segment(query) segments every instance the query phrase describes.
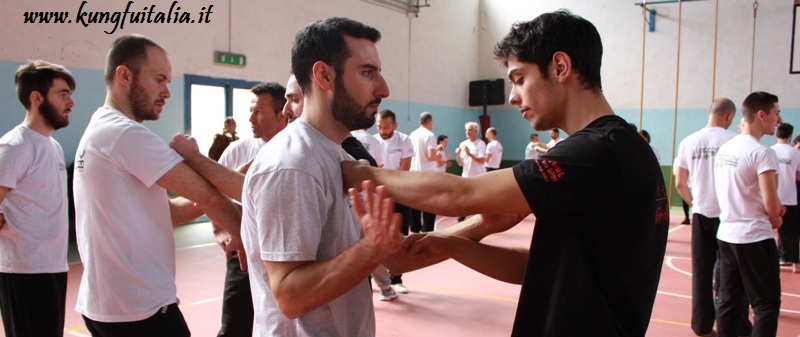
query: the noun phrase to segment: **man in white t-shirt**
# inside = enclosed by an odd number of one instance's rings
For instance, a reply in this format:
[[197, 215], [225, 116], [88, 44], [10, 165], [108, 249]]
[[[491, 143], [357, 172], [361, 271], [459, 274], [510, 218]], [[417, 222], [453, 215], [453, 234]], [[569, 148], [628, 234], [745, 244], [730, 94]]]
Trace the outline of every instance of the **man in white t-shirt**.
[[53, 132], [69, 124], [69, 115], [74, 105], [71, 95], [76, 86], [75, 79], [67, 69], [57, 64], [38, 60], [21, 65], [16, 72], [14, 79], [18, 99], [26, 110], [24, 121], [0, 138], [0, 257], [0, 311], [7, 336], [35, 336], [54, 337], [63, 335], [67, 281], [68, 206], [66, 165], [62, 148], [52, 136]]
[[550, 149], [560, 142], [564, 139], [560, 137], [560, 133], [559, 129], [555, 128], [550, 130], [549, 134], [551, 138], [547, 145], [547, 149]]
[[[378, 140], [383, 147], [384, 151], [384, 169], [409, 171], [414, 153], [413, 147], [411, 142], [407, 135], [396, 130], [398, 125], [396, 120], [396, 116], [393, 111], [387, 109], [379, 112], [377, 116], [377, 123], [376, 128], [378, 133], [373, 136]], [[409, 234], [411, 227], [410, 209], [404, 205], [396, 203], [394, 208], [402, 217], [401, 233], [405, 236]], [[395, 291], [404, 294], [409, 292], [408, 288], [403, 284], [401, 275], [390, 274], [391, 282]]]
[[486, 137], [489, 141], [486, 147], [487, 156], [486, 163], [486, 168], [487, 172], [499, 169], [502, 159], [503, 151], [503, 147], [501, 143], [497, 139], [497, 130], [493, 127], [489, 127], [486, 132]]
[[798, 250], [800, 246], [795, 234], [800, 226], [800, 209], [797, 202], [797, 183], [800, 178], [800, 152], [789, 144], [793, 133], [793, 125], [782, 123], [778, 126], [775, 136], [778, 142], [770, 148], [776, 153], [778, 164], [778, 195], [786, 210], [782, 218], [783, 225], [778, 229], [779, 239], [778, 249], [781, 265], [792, 265], [794, 273], [799, 271], [798, 266]]
[[[458, 165], [462, 166], [462, 177], [475, 177], [486, 172], [486, 146], [485, 142], [477, 137], [478, 133], [478, 124], [474, 122], [467, 122], [465, 125], [465, 132], [467, 139], [461, 142], [455, 152]], [[459, 222], [464, 220], [466, 216], [459, 216], [457, 220]]]
[[[389, 95], [389, 89], [380, 72], [381, 65], [375, 44], [381, 35], [377, 30], [346, 18], [330, 18], [310, 24], [297, 34], [292, 52], [292, 69], [303, 92], [304, 106], [302, 115], [263, 147], [246, 174], [243, 196], [243, 219], [242, 234], [252, 270], [250, 277], [256, 311], [254, 336], [375, 336], [375, 324], [371, 293], [367, 277], [401, 243], [398, 215], [387, 216], [394, 208], [382, 187], [367, 186], [365, 196], [371, 212], [367, 212], [354, 190], [350, 194], [352, 201], [344, 193], [339, 162], [352, 159], [339, 144], [350, 136], [350, 131], [369, 127], [375, 122], [374, 115], [382, 99]], [[279, 320], [269, 319], [276, 314], [286, 317]]]
[[[437, 163], [437, 140], [436, 135], [432, 132], [433, 118], [429, 112], [422, 112], [419, 119], [420, 126], [409, 134], [409, 139], [412, 145], [414, 155], [411, 160], [410, 171], [435, 171]], [[436, 214], [423, 212], [415, 209], [410, 209], [410, 232], [429, 232], [434, 230]]]
[[[76, 236], [84, 267], [76, 308], [93, 336], [128, 336], [132, 331], [141, 336], [189, 336], [190, 332], [179, 309], [175, 279], [175, 247], [173, 227], [195, 218], [205, 212], [212, 221], [222, 227], [214, 232], [229, 256], [234, 251], [244, 254], [239, 236], [240, 213], [229, 199], [218, 192], [204, 179], [183, 162], [181, 157], [153, 132], [140, 123], [145, 120], [157, 120], [170, 94], [167, 84], [171, 81], [171, 66], [165, 50], [149, 38], [139, 35], [126, 35], [115, 40], [108, 54], [105, 72], [107, 95], [104, 105], [94, 113], [77, 149], [74, 188], [76, 212]], [[168, 199], [167, 190], [187, 198]]]
[[780, 227], [785, 208], [778, 197], [776, 173], [778, 169], [776, 153], [758, 142], [762, 136], [774, 134], [776, 127], [781, 121], [777, 96], [764, 92], [753, 92], [743, 101], [742, 108], [745, 122], [742, 126], [742, 134], [736, 136], [721, 146], [716, 154], [714, 172], [715, 190], [717, 194], [720, 208], [720, 223], [717, 235], [719, 241], [720, 281], [719, 299], [717, 305], [717, 335], [721, 337], [739, 336], [738, 326], [742, 315], [741, 303], [748, 301], [752, 307], [754, 318], [752, 336], [776, 336], [781, 299], [781, 290], [777, 250], [772, 230]]
[[351, 135], [361, 142], [362, 145], [373, 158], [376, 161], [377, 167], [383, 167], [384, 163], [384, 151], [383, 147], [378, 140], [369, 133], [364, 129], [359, 130], [355, 130], [351, 132]]
[[[714, 185], [714, 158], [720, 146], [737, 135], [728, 130], [734, 118], [736, 110], [735, 104], [728, 98], [717, 98], [708, 109], [708, 122], [704, 128], [688, 136], [680, 142], [673, 167], [677, 190], [684, 201], [691, 206], [693, 211], [691, 223], [692, 229], [692, 311], [691, 329], [698, 335], [707, 335], [712, 333], [716, 316], [714, 286], [714, 277], [718, 256], [718, 243], [716, 235], [719, 224], [720, 210]], [[741, 335], [749, 335], [750, 325], [747, 317], [742, 317]]]
[[526, 147], [525, 158], [526, 160], [533, 159], [537, 159], [543, 154], [547, 152], [547, 148], [545, 144], [540, 143], [538, 134], [535, 133], [530, 135], [530, 141]]
[[[236, 170], [255, 158], [261, 147], [287, 126], [287, 120], [282, 111], [286, 101], [285, 96], [285, 88], [280, 84], [273, 82], [263, 82], [257, 84], [250, 90], [253, 95], [250, 104], [250, 121], [253, 134], [253, 138], [238, 141], [231, 144], [221, 155], [219, 163], [232, 170]], [[239, 337], [252, 336], [254, 311], [253, 306], [248, 272], [241, 270], [238, 254], [234, 254], [228, 262], [227, 266], [222, 303], [222, 322], [217, 337]], [[187, 159], [187, 163], [193, 168], [191, 161]], [[186, 157], [183, 152], [179, 152], [182, 156]]]

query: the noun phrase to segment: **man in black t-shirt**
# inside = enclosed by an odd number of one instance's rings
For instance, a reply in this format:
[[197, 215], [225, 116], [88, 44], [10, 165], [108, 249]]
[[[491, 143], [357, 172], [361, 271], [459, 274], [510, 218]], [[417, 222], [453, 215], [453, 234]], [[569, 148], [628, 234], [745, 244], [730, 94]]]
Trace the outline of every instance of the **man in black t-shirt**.
[[[602, 46], [597, 29], [586, 20], [563, 10], [544, 14], [531, 21], [514, 24], [510, 32], [495, 48], [495, 55], [508, 70], [508, 78], [512, 86], [509, 102], [515, 105], [536, 130], [562, 129], [570, 136], [537, 160], [527, 160], [510, 169], [502, 169], [471, 178], [466, 178], [434, 172], [406, 172], [378, 170], [349, 161], [342, 164], [346, 185], [357, 188], [364, 179], [385, 186], [394, 199], [411, 207], [442, 215], [480, 214], [445, 230], [410, 236], [403, 244], [404, 253], [386, 264], [394, 272], [408, 271], [450, 258], [480, 272], [503, 281], [523, 284], [512, 336], [645, 336], [650, 319], [665, 251], [669, 216], [665, 184], [657, 161], [651, 148], [625, 120], [616, 116], [603, 95], [600, 80]], [[485, 235], [509, 229], [532, 212], [537, 218], [530, 249], [488, 246], [479, 242]]]

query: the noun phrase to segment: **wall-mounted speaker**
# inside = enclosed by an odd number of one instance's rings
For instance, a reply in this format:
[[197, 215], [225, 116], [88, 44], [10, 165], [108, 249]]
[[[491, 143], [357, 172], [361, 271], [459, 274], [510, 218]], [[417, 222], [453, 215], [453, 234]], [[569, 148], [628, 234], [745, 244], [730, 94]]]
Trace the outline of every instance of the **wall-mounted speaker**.
[[494, 80], [481, 80], [471, 81], [469, 84], [469, 106], [498, 105], [504, 104], [505, 100], [504, 80], [500, 79]]

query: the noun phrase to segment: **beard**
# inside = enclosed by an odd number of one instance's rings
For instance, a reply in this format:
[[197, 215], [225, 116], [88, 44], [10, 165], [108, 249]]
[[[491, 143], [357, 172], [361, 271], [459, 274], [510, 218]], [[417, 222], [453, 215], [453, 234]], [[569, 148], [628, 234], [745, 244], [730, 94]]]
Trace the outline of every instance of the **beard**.
[[371, 127], [375, 122], [374, 116], [369, 116], [366, 112], [366, 107], [371, 104], [380, 103], [381, 99], [377, 98], [362, 107], [347, 91], [344, 87], [341, 77], [335, 78], [335, 91], [333, 99], [330, 106], [334, 119], [341, 122], [349, 131], [364, 129]]
[[[45, 122], [55, 130], [65, 127], [69, 124], [68, 116], [62, 116], [59, 112], [49, 100], [50, 99], [45, 98], [45, 99], [39, 108], [39, 114], [44, 118]], [[71, 110], [72, 109], [67, 109], [63, 111]]]
[[136, 119], [140, 121], [147, 120], [156, 120], [161, 116], [157, 111], [156, 113], [153, 103], [159, 102], [164, 100], [157, 100], [154, 102], [150, 100], [143, 88], [140, 84], [137, 77], [135, 77], [131, 86], [130, 92], [128, 94], [128, 100], [133, 114]]

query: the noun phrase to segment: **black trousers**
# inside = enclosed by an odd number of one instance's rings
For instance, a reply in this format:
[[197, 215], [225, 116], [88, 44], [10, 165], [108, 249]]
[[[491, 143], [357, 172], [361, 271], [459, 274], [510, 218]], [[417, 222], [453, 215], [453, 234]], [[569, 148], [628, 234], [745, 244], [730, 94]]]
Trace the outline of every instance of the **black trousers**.
[[[719, 264], [718, 241], [716, 236], [720, 221], [720, 218], [709, 218], [694, 212], [691, 223], [692, 229], [691, 247], [692, 263], [692, 307], [691, 326], [694, 333], [698, 335], [710, 334], [713, 328], [716, 317], [715, 294], [719, 288]], [[748, 318], [747, 303], [742, 306], [743, 313], [738, 328], [739, 336], [748, 336], [753, 328]]]
[[410, 215], [410, 230], [413, 232], [430, 232], [434, 230], [436, 214], [429, 213], [418, 210], [409, 207]]
[[783, 217], [783, 225], [778, 229], [779, 239], [779, 256], [785, 261], [795, 263], [800, 263], [800, 206], [795, 205], [793, 206], [786, 206], [786, 211]]
[[251, 337], [253, 329], [254, 310], [250, 286], [249, 276], [248, 272], [241, 270], [239, 264], [239, 258], [237, 253], [233, 253], [232, 258], [228, 261], [224, 286], [222, 305], [221, 327], [218, 333], [217, 337]]
[[409, 230], [411, 225], [410, 208], [404, 205], [395, 202], [395, 211], [400, 214], [402, 218], [401, 225], [401, 233], [406, 236], [409, 234]]
[[128, 322], [117, 322], [113, 323], [93, 321], [85, 316], [83, 318], [87, 328], [91, 333], [93, 337], [139, 337], [143, 336], [154, 337], [187, 337], [191, 335], [183, 315], [176, 304], [171, 304], [162, 308], [149, 318], [140, 321]]
[[737, 328], [741, 317], [743, 304], [752, 306], [754, 321], [751, 337], [776, 336], [781, 300], [781, 290], [777, 249], [774, 239], [770, 238], [758, 242], [746, 244], [735, 244], [719, 241], [720, 263], [720, 278], [721, 282], [717, 315], [717, 333], [719, 337], [740, 336]]
[[64, 324], [67, 281], [67, 272], [62, 273], [26, 274], [0, 273], [0, 307], [6, 336], [11, 337], [33, 336], [42, 337], [56, 336], [61, 337], [64, 333]]

